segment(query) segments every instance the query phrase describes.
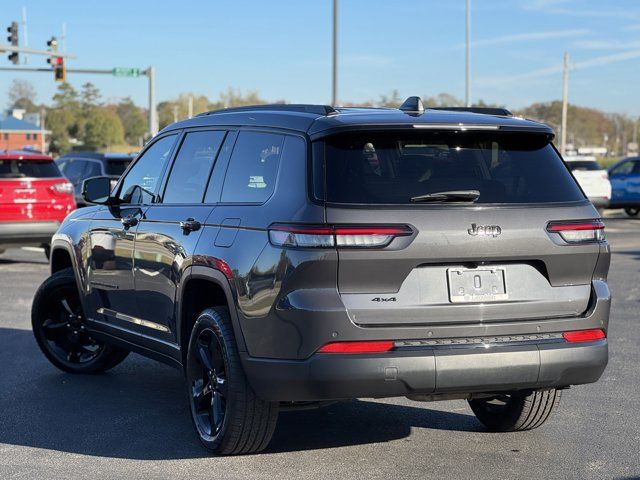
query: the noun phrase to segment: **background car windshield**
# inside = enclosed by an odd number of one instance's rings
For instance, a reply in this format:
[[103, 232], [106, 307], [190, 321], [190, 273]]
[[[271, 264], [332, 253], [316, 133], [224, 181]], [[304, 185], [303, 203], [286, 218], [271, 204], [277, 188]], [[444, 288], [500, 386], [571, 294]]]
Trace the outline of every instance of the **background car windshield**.
[[[362, 133], [337, 135], [326, 140], [324, 149], [314, 148], [315, 161], [319, 162], [318, 153], [323, 151], [326, 162], [326, 198], [328, 202], [355, 204], [410, 204], [412, 197], [433, 193], [457, 190], [477, 190], [481, 193], [476, 203], [538, 203], [582, 201], [584, 196], [545, 135], [537, 134], [470, 132], [427, 132], [423, 134], [405, 133], [366, 132]], [[317, 189], [322, 183], [316, 180], [316, 198], [322, 198]], [[317, 176], [323, 170], [314, 165]]]
[[62, 176], [57, 166], [53, 161], [47, 160], [12, 160], [0, 160], [0, 178], [53, 178]]

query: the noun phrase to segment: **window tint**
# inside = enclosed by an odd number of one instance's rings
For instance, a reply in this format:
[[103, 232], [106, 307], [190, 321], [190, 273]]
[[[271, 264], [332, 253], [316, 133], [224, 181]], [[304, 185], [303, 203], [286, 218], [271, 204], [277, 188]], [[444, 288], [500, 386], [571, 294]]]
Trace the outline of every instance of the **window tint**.
[[57, 166], [53, 161], [47, 160], [19, 160], [0, 160], [0, 178], [53, 178], [62, 176]]
[[239, 203], [263, 203], [273, 194], [284, 140], [284, 135], [254, 132], [241, 132], [238, 136], [230, 161], [226, 176], [222, 194], [222, 202]]
[[203, 197], [210, 173], [221, 144], [224, 138], [225, 132], [221, 131], [202, 131], [189, 133], [186, 135], [174, 162], [166, 187], [162, 203], [197, 203], [202, 202]]
[[477, 190], [481, 193], [476, 203], [537, 203], [579, 201], [585, 198], [545, 135], [498, 132], [426, 132], [422, 134], [406, 133], [362, 132], [364, 133], [337, 135], [326, 140], [325, 162], [326, 172], [326, 198], [328, 202], [362, 204], [412, 204], [411, 198], [425, 194], [461, 190]]
[[571, 171], [593, 171], [601, 169], [598, 163], [594, 161], [568, 161], [567, 165]]
[[153, 199], [159, 178], [167, 161], [177, 137], [177, 135], [169, 135], [158, 140], [145, 151], [125, 177], [120, 188], [118, 197], [122, 203], [143, 204], [150, 203]]
[[108, 160], [106, 163], [106, 174], [112, 176], [121, 176], [124, 172], [131, 162], [131, 159], [127, 159], [125, 160]]
[[68, 161], [63, 165], [62, 170], [64, 176], [68, 178], [73, 184], [79, 184], [83, 178], [84, 171], [86, 162], [82, 160], [72, 160], [74, 159]]
[[84, 173], [84, 179], [102, 175], [102, 171], [100, 162], [94, 161], [87, 161], [86, 163], [86, 167]]

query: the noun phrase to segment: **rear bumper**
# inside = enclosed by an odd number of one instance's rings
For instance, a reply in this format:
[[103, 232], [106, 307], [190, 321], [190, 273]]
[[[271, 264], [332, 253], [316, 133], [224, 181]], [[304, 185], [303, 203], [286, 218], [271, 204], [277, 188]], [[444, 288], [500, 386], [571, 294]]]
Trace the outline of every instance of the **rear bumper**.
[[32, 245], [49, 244], [53, 235], [57, 230], [60, 224], [56, 221], [48, 221], [46, 222], [4, 222], [0, 223], [0, 246], [6, 247], [9, 246], [21, 246]]
[[466, 348], [399, 350], [383, 354], [353, 355], [316, 354], [305, 360], [276, 360], [250, 357], [245, 355], [242, 359], [247, 376], [256, 394], [263, 399], [275, 401], [310, 401], [372, 397], [392, 397], [396, 396], [507, 391], [519, 389], [531, 389], [568, 386], [595, 382], [600, 378], [608, 362], [608, 345], [606, 340], [584, 344], [572, 344], [562, 343]]

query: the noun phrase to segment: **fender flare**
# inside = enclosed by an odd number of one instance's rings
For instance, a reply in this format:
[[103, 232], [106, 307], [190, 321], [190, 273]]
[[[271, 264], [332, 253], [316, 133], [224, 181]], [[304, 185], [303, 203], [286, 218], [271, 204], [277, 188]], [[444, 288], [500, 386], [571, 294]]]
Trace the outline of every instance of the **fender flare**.
[[74, 274], [80, 300], [86, 316], [88, 306], [86, 301], [89, 290], [88, 279], [83, 279], [78, 265], [78, 261], [70, 237], [64, 234], [56, 233], [52, 238], [51, 244], [50, 263], [50, 276], [55, 272], [52, 271], [53, 263], [54, 253], [61, 250], [65, 251], [71, 259], [71, 264]]
[[176, 328], [178, 335], [178, 346], [183, 349], [182, 328], [183, 300], [185, 286], [193, 279], [200, 279], [209, 281], [220, 287], [224, 293], [227, 302], [238, 349], [239, 352], [246, 352], [246, 345], [238, 316], [238, 312], [236, 306], [236, 292], [225, 275], [220, 271], [210, 266], [192, 265], [185, 269], [180, 286], [176, 294], [177, 315], [176, 316]]

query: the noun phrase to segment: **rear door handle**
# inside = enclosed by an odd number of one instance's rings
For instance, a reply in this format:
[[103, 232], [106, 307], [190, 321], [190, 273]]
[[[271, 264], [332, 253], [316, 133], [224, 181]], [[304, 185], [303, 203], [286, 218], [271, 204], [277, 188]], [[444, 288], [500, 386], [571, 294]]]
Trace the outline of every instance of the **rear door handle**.
[[190, 217], [184, 221], [180, 221], [180, 227], [183, 231], [187, 232], [196, 231], [200, 229], [201, 227], [201, 223]]

